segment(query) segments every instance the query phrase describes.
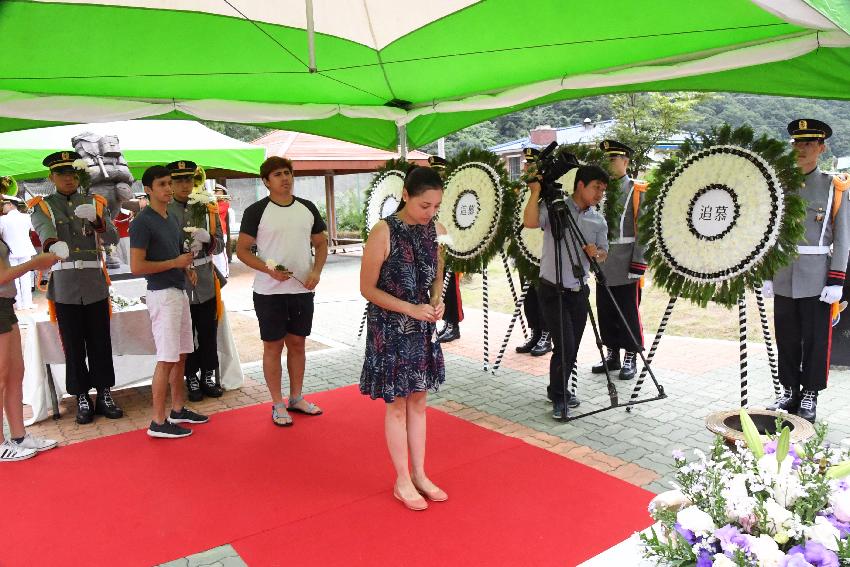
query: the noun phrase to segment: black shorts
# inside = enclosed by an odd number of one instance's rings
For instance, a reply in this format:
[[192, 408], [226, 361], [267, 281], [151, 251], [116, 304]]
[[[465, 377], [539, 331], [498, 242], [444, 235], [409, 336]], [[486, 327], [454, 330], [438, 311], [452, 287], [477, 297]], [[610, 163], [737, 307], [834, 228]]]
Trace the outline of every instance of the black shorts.
[[314, 292], [297, 294], [276, 294], [268, 295], [253, 293], [253, 300], [256, 314], [259, 324], [260, 336], [263, 341], [276, 341], [282, 339], [288, 334], [304, 337], [308, 336], [311, 332], [314, 309]]
[[13, 305], [16, 301], [12, 298], [0, 298], [0, 334], [3, 334], [11, 332], [12, 328], [18, 321], [15, 314]]

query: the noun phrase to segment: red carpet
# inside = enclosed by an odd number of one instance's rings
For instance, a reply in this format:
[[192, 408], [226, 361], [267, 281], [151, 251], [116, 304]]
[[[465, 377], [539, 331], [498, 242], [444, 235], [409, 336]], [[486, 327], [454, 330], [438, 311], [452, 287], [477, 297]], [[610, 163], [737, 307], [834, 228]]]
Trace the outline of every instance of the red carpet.
[[0, 565], [155, 565], [231, 542], [249, 565], [559, 565], [575, 565], [650, 524], [646, 509], [651, 493], [577, 463], [432, 409], [429, 414], [429, 474], [451, 496], [450, 501], [416, 514], [405, 510], [391, 495], [393, 475], [383, 440], [383, 402], [364, 399], [353, 386], [311, 396], [327, 413], [317, 419], [296, 414], [294, 428], [279, 428], [270, 423], [268, 404], [216, 414], [189, 439], [176, 441], [149, 439], [142, 430], [52, 450], [28, 462], [0, 466], [3, 505], [0, 509]]

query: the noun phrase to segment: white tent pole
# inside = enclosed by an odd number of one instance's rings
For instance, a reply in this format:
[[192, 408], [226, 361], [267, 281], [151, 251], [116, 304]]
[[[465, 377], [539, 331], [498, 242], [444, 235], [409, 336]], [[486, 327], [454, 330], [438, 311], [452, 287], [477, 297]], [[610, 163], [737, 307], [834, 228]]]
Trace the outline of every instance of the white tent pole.
[[445, 159], [446, 155], [445, 150], [445, 137], [440, 137], [437, 141], [437, 156]]
[[406, 159], [408, 150], [407, 146], [406, 131], [406, 125], [402, 124], [397, 126], [399, 145], [399, 153], [401, 159]]
[[313, 0], [305, 0], [306, 10], [307, 37], [308, 45], [308, 65], [310, 74], [317, 72], [315, 51], [314, 30]]

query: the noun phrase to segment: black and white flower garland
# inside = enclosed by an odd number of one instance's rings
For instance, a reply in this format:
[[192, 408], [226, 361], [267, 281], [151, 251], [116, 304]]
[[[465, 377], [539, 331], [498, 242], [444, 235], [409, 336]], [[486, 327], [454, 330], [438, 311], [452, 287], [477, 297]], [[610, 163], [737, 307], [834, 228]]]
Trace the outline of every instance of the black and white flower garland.
[[[759, 154], [740, 147], [725, 145], [707, 148], [692, 155], [673, 172], [664, 184], [655, 203], [654, 238], [659, 252], [674, 272], [696, 282], [709, 283], [723, 282], [750, 270], [776, 244], [784, 211], [784, 198], [780, 181], [774, 168]], [[711, 229], [712, 223], [723, 228], [714, 234]], [[703, 197], [714, 195], [714, 200]]]

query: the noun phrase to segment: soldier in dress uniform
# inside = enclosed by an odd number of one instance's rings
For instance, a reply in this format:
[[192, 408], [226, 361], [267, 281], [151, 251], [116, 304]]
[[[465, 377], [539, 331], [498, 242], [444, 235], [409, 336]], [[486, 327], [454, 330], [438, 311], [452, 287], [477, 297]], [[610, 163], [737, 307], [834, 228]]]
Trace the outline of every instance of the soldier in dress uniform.
[[[118, 236], [102, 197], [81, 193], [79, 179], [72, 163], [81, 156], [71, 150], [50, 154], [42, 162], [50, 171], [49, 178], [56, 188], [56, 192], [44, 198], [37, 197], [28, 204], [33, 209], [32, 222], [45, 251], [53, 252], [63, 260], [54, 265], [50, 275], [47, 294], [52, 315], [57, 323], [66, 359], [66, 391], [77, 397], [77, 424], [91, 423], [95, 413], [111, 419], [122, 418], [123, 412], [112, 399], [110, 389], [115, 383], [110, 332], [110, 311], [109, 284], [103, 261], [103, 246], [118, 242]], [[92, 387], [98, 391], [93, 405], [88, 395]]]
[[[217, 208], [213, 202], [207, 209], [203, 225], [193, 235], [200, 248], [194, 251], [193, 269], [198, 278], [194, 286], [187, 276], [186, 289], [189, 297], [193, 331], [197, 345], [195, 351], [187, 356], [185, 367], [186, 383], [189, 401], [200, 401], [205, 396], [217, 398], [222, 396], [224, 390], [216, 383], [215, 373], [218, 367], [217, 340], [217, 330], [220, 301], [220, 288], [224, 278], [216, 271], [212, 257], [224, 250], [224, 240]], [[168, 214], [173, 216], [181, 227], [193, 227], [193, 219], [187, 202], [194, 185], [194, 177], [197, 167], [193, 161], [174, 161], [167, 165], [172, 177], [173, 199], [168, 206]]]
[[[624, 209], [619, 219], [613, 219], [614, 225], [609, 232], [614, 235], [610, 243], [608, 259], [601, 267], [614, 300], [625, 317], [625, 325], [609, 295], [601, 285], [597, 282], [596, 301], [601, 336], [607, 351], [605, 360], [591, 369], [593, 373], [604, 373], [606, 364], [609, 371], [620, 369], [619, 378], [625, 380], [633, 378], [636, 372], [636, 351], [642, 347], [642, 330], [639, 312], [641, 294], [640, 279], [646, 270], [645, 247], [637, 241], [637, 222], [644, 199], [646, 184], [633, 180], [627, 172], [633, 149], [615, 140], [603, 140], [599, 146], [609, 160], [612, 174], [612, 184], [619, 183], [619, 198]], [[614, 198], [616, 194], [610, 190], [607, 198]], [[621, 348], [625, 352], [621, 365], [620, 356]], [[641, 344], [636, 344], [632, 337], [632, 333]]]
[[774, 296], [774, 313], [779, 365], [779, 378], [783, 386], [783, 393], [769, 409], [782, 409], [814, 422], [816, 415], [818, 392], [826, 388], [830, 361], [832, 325], [831, 309], [841, 299], [850, 249], [850, 205], [843, 203], [849, 183], [846, 178], [823, 173], [818, 167], [818, 158], [826, 149], [825, 140], [832, 135], [831, 127], [820, 121], [809, 119], [798, 119], [791, 122], [787, 129], [793, 140], [798, 166], [806, 178], [799, 192], [806, 203], [805, 234], [798, 244], [798, 258], [790, 265], [778, 271], [773, 280], [764, 283], [765, 296]]

